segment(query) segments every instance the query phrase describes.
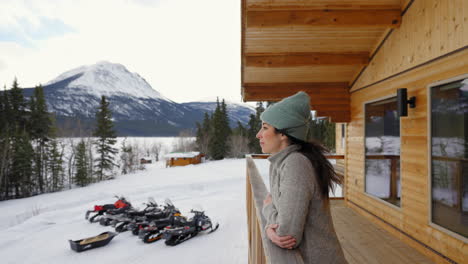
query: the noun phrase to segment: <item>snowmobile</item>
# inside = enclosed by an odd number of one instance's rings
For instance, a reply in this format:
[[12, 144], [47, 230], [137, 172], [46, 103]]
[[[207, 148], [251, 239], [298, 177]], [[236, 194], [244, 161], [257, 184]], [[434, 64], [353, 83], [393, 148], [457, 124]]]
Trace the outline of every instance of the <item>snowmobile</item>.
[[165, 240], [165, 244], [170, 246], [174, 246], [179, 244], [189, 239], [194, 237], [202, 232], [211, 233], [217, 230], [219, 226], [218, 222], [214, 228], [211, 221], [211, 219], [205, 215], [203, 211], [197, 211], [191, 210], [191, 213], [195, 213], [194, 217], [185, 222], [183, 226], [175, 227], [167, 227], [162, 233]]
[[119, 232], [124, 232], [133, 228], [134, 228], [134, 225], [131, 225], [146, 220], [146, 215], [149, 214], [155, 214], [162, 212], [162, 210], [154, 200], [153, 198], [149, 198], [149, 200], [144, 209], [140, 211], [138, 210], [130, 210], [126, 212], [124, 217], [120, 219], [116, 219], [117, 223], [113, 224], [115, 227], [115, 231], [121, 233]]
[[[94, 206], [94, 210], [89, 210], [86, 212], [85, 219], [89, 220], [91, 223], [98, 222], [102, 216], [106, 213], [111, 211], [115, 211], [117, 213], [120, 209], [120, 211], [124, 211], [131, 207], [131, 204], [124, 198], [126, 197], [121, 197], [115, 196], [118, 200], [113, 204], [96, 205]], [[89, 217], [91, 213], [95, 213], [93, 216]]]
[[138, 235], [142, 239], [144, 243], [151, 243], [156, 241], [162, 238], [162, 231], [165, 227], [170, 226], [178, 226], [182, 223], [186, 222], [186, 217], [182, 216], [180, 212], [170, 201], [166, 200], [166, 205], [164, 211], [163, 209], [164, 214], [164, 218], [160, 217], [156, 218], [151, 218], [152, 216], [148, 216], [148, 221], [139, 224], [139, 228]]
[[127, 230], [131, 230], [133, 235], [139, 235], [140, 231], [140, 230], [144, 229], [149, 226], [155, 221], [161, 219], [169, 217], [171, 214], [180, 212], [179, 211], [167, 198], [167, 200], [163, 210], [154, 210], [156, 211], [146, 213], [144, 216], [136, 218], [135, 221], [130, 222], [127, 226]]
[[133, 209], [131, 206], [127, 206], [122, 208], [107, 210], [104, 215], [100, 218], [99, 219], [99, 223], [104, 226], [108, 226], [110, 225], [115, 226], [115, 224], [120, 220], [118, 219], [123, 219], [123, 218], [127, 212]]
[[135, 218], [134, 221], [129, 222], [126, 227], [127, 230], [131, 230], [133, 235], [139, 235], [140, 231], [140, 230], [144, 229], [149, 226], [155, 221], [161, 219], [169, 217], [171, 214], [171, 210], [167, 208], [166, 208], [161, 211], [157, 212], [151, 212], [144, 215], [145, 216]]
[[173, 214], [168, 217], [163, 219], [155, 220], [148, 226], [146, 228], [140, 229], [139, 237], [141, 238], [144, 243], [152, 243], [157, 241], [163, 238], [163, 230], [168, 227], [173, 227], [180, 226], [187, 222], [186, 218], [178, 212], [174, 212]]

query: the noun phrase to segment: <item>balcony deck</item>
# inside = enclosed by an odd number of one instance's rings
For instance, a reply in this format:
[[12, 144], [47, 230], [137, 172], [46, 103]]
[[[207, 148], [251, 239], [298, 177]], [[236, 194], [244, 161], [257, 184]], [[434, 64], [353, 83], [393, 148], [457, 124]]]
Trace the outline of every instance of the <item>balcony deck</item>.
[[[378, 226], [348, 207], [343, 199], [331, 199], [331, 211], [336, 232], [341, 243], [346, 258], [350, 264], [358, 263], [387, 264], [399, 263], [400, 264], [414, 264], [412, 263], [424, 264], [434, 263], [428, 258]], [[302, 260], [297, 260], [297, 253], [292, 251], [284, 250], [280, 249], [272, 244], [264, 235], [262, 225], [265, 223], [259, 209], [262, 205], [263, 199], [266, 196], [268, 183], [268, 166], [264, 161], [247, 158], [247, 207], [249, 238], [249, 264], [276, 263], [303, 263]], [[267, 262], [270, 258], [276, 261]]]
[[345, 205], [344, 200], [331, 200], [331, 210], [336, 231], [349, 264], [358, 263], [368, 263], [391, 264], [395, 263], [404, 264], [411, 264], [416, 263], [420, 264], [427, 263], [435, 263], [414, 249], [404, 243], [383, 229], [377, 226]]

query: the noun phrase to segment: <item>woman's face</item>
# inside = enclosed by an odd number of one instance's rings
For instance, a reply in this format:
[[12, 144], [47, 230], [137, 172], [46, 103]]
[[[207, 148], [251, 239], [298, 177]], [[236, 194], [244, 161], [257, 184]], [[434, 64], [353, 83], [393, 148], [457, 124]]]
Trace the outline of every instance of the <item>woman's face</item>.
[[272, 154], [280, 151], [284, 148], [288, 146], [287, 139], [287, 137], [283, 134], [279, 133], [275, 133], [275, 128], [267, 123], [263, 122], [262, 125], [261, 129], [259, 131], [256, 136], [259, 140], [260, 145], [263, 153], [270, 153]]

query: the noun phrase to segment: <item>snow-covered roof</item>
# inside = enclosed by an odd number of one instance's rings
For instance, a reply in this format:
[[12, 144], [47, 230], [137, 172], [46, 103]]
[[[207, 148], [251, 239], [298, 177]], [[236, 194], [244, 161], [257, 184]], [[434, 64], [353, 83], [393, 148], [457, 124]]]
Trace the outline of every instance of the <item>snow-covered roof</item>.
[[164, 155], [164, 158], [168, 159], [171, 158], [192, 158], [197, 156], [201, 153], [199, 152], [178, 152], [174, 153], [171, 153]]

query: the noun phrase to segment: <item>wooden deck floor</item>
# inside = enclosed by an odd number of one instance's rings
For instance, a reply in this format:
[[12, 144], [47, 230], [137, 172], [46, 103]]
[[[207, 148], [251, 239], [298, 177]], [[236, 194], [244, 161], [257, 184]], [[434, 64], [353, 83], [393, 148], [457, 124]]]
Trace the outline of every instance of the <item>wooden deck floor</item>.
[[396, 263], [403, 264], [415, 264], [434, 263], [428, 258], [409, 246], [399, 240], [383, 229], [377, 226], [360, 215], [350, 208], [345, 205], [343, 200], [331, 200], [331, 210], [336, 231], [349, 264], [362, 264], [366, 263], [377, 264], [392, 264]]

